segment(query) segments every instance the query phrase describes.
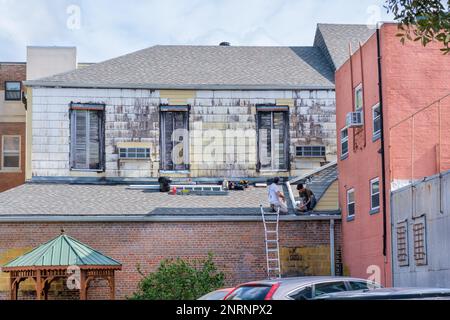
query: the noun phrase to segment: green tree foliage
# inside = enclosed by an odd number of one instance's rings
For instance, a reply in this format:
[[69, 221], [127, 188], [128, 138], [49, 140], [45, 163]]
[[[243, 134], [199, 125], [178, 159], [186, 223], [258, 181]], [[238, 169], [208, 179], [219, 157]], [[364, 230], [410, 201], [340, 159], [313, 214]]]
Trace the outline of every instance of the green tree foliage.
[[399, 32], [397, 35], [403, 44], [406, 40], [419, 41], [425, 46], [432, 41], [437, 41], [443, 44], [442, 51], [446, 54], [450, 52], [450, 0], [386, 0], [385, 6], [389, 12], [393, 13], [395, 20], [399, 21]]
[[196, 260], [191, 263], [179, 258], [175, 260], [171, 259], [162, 260], [156, 271], [145, 276], [138, 267], [138, 271], [143, 277], [139, 283], [137, 292], [134, 293], [130, 299], [135, 300], [193, 300], [198, 298], [205, 294], [215, 290], [224, 286], [224, 274], [218, 271], [213, 261], [213, 254], [210, 253], [206, 259], [200, 260]]

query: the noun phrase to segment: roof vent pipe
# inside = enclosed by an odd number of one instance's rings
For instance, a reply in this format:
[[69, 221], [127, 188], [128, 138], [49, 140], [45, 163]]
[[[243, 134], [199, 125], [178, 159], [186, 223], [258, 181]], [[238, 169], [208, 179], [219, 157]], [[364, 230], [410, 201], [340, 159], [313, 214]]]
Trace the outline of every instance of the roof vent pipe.
[[230, 43], [228, 42], [222, 42], [218, 45], [221, 46], [230, 46]]

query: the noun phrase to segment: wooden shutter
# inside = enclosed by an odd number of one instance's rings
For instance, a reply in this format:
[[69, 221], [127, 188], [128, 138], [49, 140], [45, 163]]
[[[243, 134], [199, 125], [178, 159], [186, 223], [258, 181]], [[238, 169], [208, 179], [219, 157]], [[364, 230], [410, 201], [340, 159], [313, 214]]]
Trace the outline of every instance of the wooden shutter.
[[98, 170], [102, 168], [103, 164], [103, 127], [103, 122], [102, 111], [93, 110], [73, 109], [71, 112], [71, 168], [76, 169], [91, 169]]

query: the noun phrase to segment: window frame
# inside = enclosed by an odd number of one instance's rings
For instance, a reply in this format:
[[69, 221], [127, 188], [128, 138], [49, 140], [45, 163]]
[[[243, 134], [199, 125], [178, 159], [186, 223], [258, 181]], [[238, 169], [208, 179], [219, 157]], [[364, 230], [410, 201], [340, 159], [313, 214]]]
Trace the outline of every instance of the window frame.
[[[151, 158], [151, 148], [149, 147], [118, 147], [118, 149], [119, 159], [124, 160], [150, 160]], [[143, 154], [146, 156], [144, 157], [138, 157], [138, 154]], [[135, 156], [130, 156], [130, 154], [133, 154], [134, 152]], [[131, 151], [132, 149], [136, 149], [136, 151]], [[141, 149], [145, 151], [137, 151]], [[125, 156], [121, 155], [125, 154]]]
[[[7, 172], [20, 172], [21, 170], [21, 165], [22, 161], [21, 157], [22, 145], [21, 147], [22, 141], [22, 137], [19, 135], [2, 135], [1, 140], [1, 164], [0, 171]], [[12, 153], [17, 153], [19, 159], [18, 163], [18, 167], [6, 167], [4, 166], [4, 162], [5, 154], [8, 154], [7, 153], [11, 154]], [[13, 151], [9, 150], [10, 151], [5, 152], [5, 138], [19, 138], [18, 150], [17, 151]]]
[[[326, 146], [324, 145], [300, 145], [295, 147], [295, 153], [296, 157], [307, 158], [325, 158], [326, 156]], [[315, 148], [319, 148], [321, 149], [319, 151], [320, 155], [315, 155], [313, 149]], [[307, 148], [311, 149], [310, 150], [308, 155], [305, 151], [306, 147]], [[301, 150], [300, 152], [298, 151]]]
[[[355, 218], [356, 212], [356, 203], [355, 192], [355, 188], [351, 188], [347, 190], [346, 194], [346, 198], [347, 216], [347, 220], [352, 220]], [[353, 193], [353, 202], [351, 202], [349, 201], [349, 197], [350, 193]], [[350, 214], [350, 210], [349, 208], [352, 203], [353, 205], [353, 214]]]
[[[69, 117], [70, 129], [70, 135], [69, 139], [70, 143], [69, 165], [70, 171], [93, 172], [104, 172], [106, 168], [105, 163], [105, 104], [79, 103], [72, 103], [70, 107]], [[98, 112], [99, 126], [98, 130], [99, 140], [99, 168], [80, 168], [76, 167], [74, 162], [76, 150], [75, 151], [76, 127], [76, 119], [74, 123], [75, 114], [78, 112], [85, 112], [89, 115], [90, 112]], [[88, 156], [88, 150], [86, 150], [86, 162], [89, 163]], [[86, 127], [86, 131], [89, 132], [89, 128]], [[86, 138], [87, 142], [90, 139]], [[90, 117], [88, 116], [85, 118], [87, 119]], [[89, 143], [86, 143], [87, 146]]]
[[[159, 130], [160, 144], [159, 152], [160, 166], [160, 172], [190, 172], [190, 128], [189, 124], [190, 118], [190, 106], [160, 106], [159, 114], [160, 126]], [[185, 118], [184, 129], [188, 131], [187, 137], [183, 137], [183, 147], [184, 169], [175, 169], [176, 164], [172, 163], [172, 168], [164, 167], [167, 165], [165, 159], [166, 145], [165, 140], [166, 136], [165, 129], [165, 118], [167, 113], [185, 113]]]
[[[373, 141], [378, 140], [380, 137], [381, 139], [381, 112], [379, 112], [379, 114], [376, 118], [375, 115], [375, 109], [380, 109], [380, 111], [381, 111], [379, 102], [372, 107], [372, 124], [373, 128], [372, 132], [373, 136]], [[380, 121], [380, 129], [376, 131], [375, 130], [375, 123], [377, 120]]]
[[[363, 84], [361, 83], [355, 87], [354, 90], [354, 102], [355, 100], [354, 106], [354, 110], [357, 111], [363, 111], [364, 107], [364, 97]], [[358, 95], [357, 95], [360, 90], [361, 92], [361, 105], [358, 109]]]
[[[349, 154], [349, 140], [348, 129], [349, 128], [345, 127], [340, 130], [340, 137], [341, 155], [341, 160], [343, 160], [347, 158]], [[345, 153], [343, 152], [344, 148], [343, 147], [344, 143], [347, 143], [347, 150]], [[345, 139], [343, 136], [343, 132], [346, 131], [346, 135]]]
[[[21, 81], [5, 81], [4, 86], [5, 91], [4, 100], [7, 101], [21, 101], [22, 99], [22, 85]], [[8, 90], [7, 87], [9, 83], [18, 83], [19, 85], [19, 90]], [[8, 93], [12, 93], [11, 92], [17, 92], [19, 93], [19, 97], [17, 98], [12, 98], [8, 97]]]
[[[381, 192], [380, 187], [381, 189], [380, 178], [378, 177], [375, 178], [370, 180], [370, 207], [371, 213], [374, 213], [379, 212], [381, 205], [381, 199], [380, 194], [381, 196]], [[376, 207], [373, 206], [373, 197], [375, 196], [378, 195], [378, 206]], [[376, 183], [378, 183], [378, 193], [373, 193], [373, 185]]]
[[[261, 106], [257, 106], [257, 112], [256, 117], [257, 121], [256, 125], [257, 131], [257, 171], [262, 172], [288, 172], [290, 169], [290, 156], [289, 139], [290, 141], [289, 132], [289, 118], [290, 114], [289, 111], [289, 107], [283, 106], [270, 107]], [[262, 168], [261, 162], [260, 129], [260, 116], [264, 113], [270, 113], [271, 115], [271, 164], [270, 168]], [[276, 168], [274, 162], [275, 157], [274, 148], [274, 114], [276, 113], [282, 113], [285, 126], [283, 131], [284, 139], [284, 145], [285, 169]]]

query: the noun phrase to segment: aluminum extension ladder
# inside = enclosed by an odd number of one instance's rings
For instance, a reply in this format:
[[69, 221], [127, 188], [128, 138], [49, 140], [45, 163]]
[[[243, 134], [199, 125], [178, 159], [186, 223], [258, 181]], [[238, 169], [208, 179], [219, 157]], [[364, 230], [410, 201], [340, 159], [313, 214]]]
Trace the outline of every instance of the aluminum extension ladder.
[[277, 278], [281, 278], [280, 252], [279, 243], [279, 209], [275, 212], [265, 212], [262, 205], [260, 205], [264, 228], [265, 236], [265, 246], [266, 252], [267, 270], [268, 278], [271, 279]]

